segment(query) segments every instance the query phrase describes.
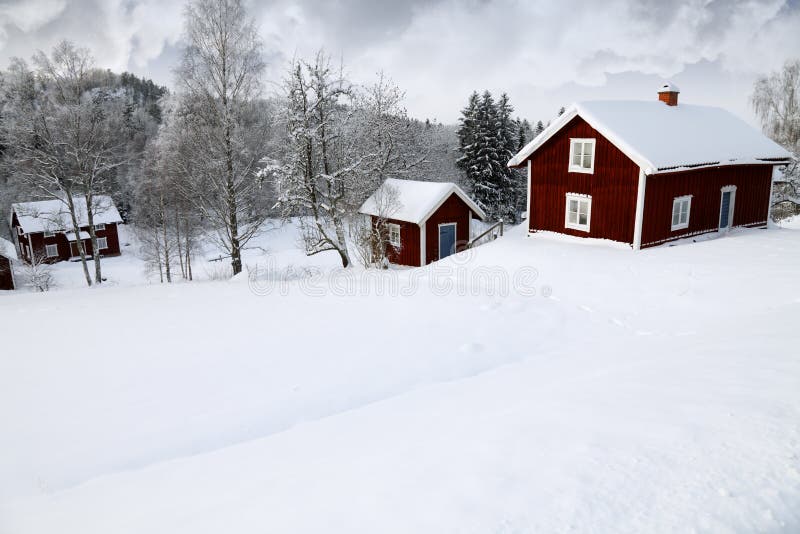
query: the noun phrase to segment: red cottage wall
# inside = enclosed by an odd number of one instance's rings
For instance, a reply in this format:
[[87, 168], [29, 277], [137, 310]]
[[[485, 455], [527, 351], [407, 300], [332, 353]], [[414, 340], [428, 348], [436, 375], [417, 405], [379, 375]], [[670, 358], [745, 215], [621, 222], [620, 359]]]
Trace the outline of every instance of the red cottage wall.
[[470, 238], [470, 208], [454, 192], [431, 216], [426, 222], [426, 264], [439, 259], [439, 224], [456, 222], [456, 251], [464, 250]]
[[[603, 238], [626, 243], [633, 243], [639, 167], [580, 117], [576, 117], [531, 155], [531, 174], [529, 231], [541, 230], [557, 232], [583, 237]], [[590, 232], [565, 228], [566, 193], [588, 194], [592, 196]], [[570, 138], [596, 138], [594, 174], [569, 172]]]
[[[420, 266], [420, 228], [418, 225], [404, 221], [388, 219], [387, 222], [400, 225], [400, 234], [401, 246], [399, 250], [390, 247], [387, 255], [390, 262], [398, 265], [415, 266]], [[377, 224], [377, 218], [372, 217], [373, 226]]]
[[[730, 185], [737, 186], [732, 226], [752, 226], [765, 225], [768, 217], [772, 170], [772, 165], [743, 165], [707, 168], [648, 176], [646, 184], [642, 233], [642, 247], [655, 245], [675, 239], [718, 230], [721, 200], [721, 188]], [[688, 229], [671, 231], [672, 206], [674, 197], [692, 195]]]
[[[71, 249], [71, 245], [64, 232], [60, 232], [51, 237], [47, 237], [41, 232], [20, 235], [16, 235], [18, 242], [21, 246], [20, 257], [26, 261], [30, 260], [28, 248], [30, 244], [36, 256], [42, 258], [46, 257], [46, 245], [55, 244], [58, 248], [58, 256], [46, 260], [51, 263], [70, 260], [73, 256]], [[105, 230], [96, 230], [97, 238], [106, 237], [108, 248], [101, 253], [103, 257], [120, 255], [121, 251], [117, 223], [106, 224]], [[17, 234], [18, 221], [15, 213], [12, 218], [12, 230]], [[87, 256], [92, 254], [91, 241], [86, 239], [85, 243]], [[88, 225], [80, 229], [88, 233]]]
[[11, 261], [3, 256], [0, 256], [0, 290], [14, 290], [13, 275], [11, 269]]

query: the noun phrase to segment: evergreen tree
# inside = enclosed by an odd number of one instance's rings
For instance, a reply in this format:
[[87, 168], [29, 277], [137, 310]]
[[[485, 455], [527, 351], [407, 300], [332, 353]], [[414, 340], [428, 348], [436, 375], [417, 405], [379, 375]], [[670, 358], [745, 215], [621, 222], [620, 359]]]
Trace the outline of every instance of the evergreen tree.
[[480, 97], [476, 92], [471, 95], [467, 105], [462, 112], [458, 132], [460, 157], [456, 163], [465, 173], [465, 184], [478, 204], [492, 220], [502, 219], [512, 223], [516, 223], [520, 198], [524, 198], [522, 172], [507, 168], [507, 163], [521, 147], [527, 137], [524, 122], [512, 118], [513, 109], [507, 95], [503, 94], [498, 102], [495, 102], [490, 92], [486, 90]]
[[476, 142], [477, 136], [477, 117], [480, 98], [477, 92], [474, 92], [470, 95], [467, 106], [462, 111], [462, 115], [458, 129], [456, 133], [459, 143], [459, 150], [461, 157], [457, 159], [456, 163], [458, 167], [464, 171], [464, 185], [468, 190], [472, 190], [476, 181], [477, 157], [476, 153], [478, 146]]
[[537, 136], [543, 132], [545, 128], [541, 120], [539, 122], [538, 120], [533, 136]]

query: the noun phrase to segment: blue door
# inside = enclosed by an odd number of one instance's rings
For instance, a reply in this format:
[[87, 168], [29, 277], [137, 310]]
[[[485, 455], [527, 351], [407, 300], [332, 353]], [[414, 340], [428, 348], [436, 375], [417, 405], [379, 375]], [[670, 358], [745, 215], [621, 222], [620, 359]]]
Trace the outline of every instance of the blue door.
[[447, 257], [455, 252], [456, 236], [456, 223], [444, 224], [439, 226], [439, 259]]
[[731, 196], [731, 191], [726, 191], [722, 193], [721, 204], [720, 219], [719, 228], [721, 229], [728, 228], [730, 223], [729, 218], [730, 218]]

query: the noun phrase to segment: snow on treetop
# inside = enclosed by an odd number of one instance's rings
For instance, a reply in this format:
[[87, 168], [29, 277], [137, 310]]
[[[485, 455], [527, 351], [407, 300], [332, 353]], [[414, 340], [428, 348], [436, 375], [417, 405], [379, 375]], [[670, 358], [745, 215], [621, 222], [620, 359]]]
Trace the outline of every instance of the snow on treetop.
[[473, 211], [480, 219], [485, 219], [486, 215], [456, 184], [449, 182], [429, 182], [395, 179], [388, 179], [364, 202], [358, 213], [419, 224], [422, 224], [453, 193], [459, 196]]
[[[72, 229], [71, 218], [65, 202], [59, 198], [51, 200], [17, 203], [12, 204], [12, 212], [17, 214], [20, 225], [25, 233], [49, 231], [60, 231]], [[121, 223], [122, 219], [110, 196], [103, 195], [93, 196], [94, 215], [93, 219], [95, 224], [102, 224]], [[79, 226], [87, 226], [88, 222], [85, 197], [74, 197], [75, 210]]]
[[683, 168], [740, 164], [788, 161], [792, 157], [786, 150], [728, 111], [715, 107], [681, 104], [677, 106], [668, 106], [658, 101], [588, 101], [574, 104], [508, 162], [510, 167], [521, 165], [529, 156], [576, 116], [582, 118], [642, 168], [648, 174], [672, 171]]
[[7, 240], [0, 238], [0, 256], [2, 256], [11, 259], [17, 259], [16, 248], [14, 244]]
[[680, 89], [677, 86], [670, 82], [667, 82], [661, 86], [658, 92], [659, 93], [669, 92], [673, 92], [680, 93]]

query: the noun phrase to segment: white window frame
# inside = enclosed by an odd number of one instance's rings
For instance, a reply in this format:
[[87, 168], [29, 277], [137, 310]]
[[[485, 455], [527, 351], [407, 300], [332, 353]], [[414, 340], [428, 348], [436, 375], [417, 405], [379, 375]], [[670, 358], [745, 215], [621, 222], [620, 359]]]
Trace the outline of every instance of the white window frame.
[[45, 231], [44, 233], [44, 237], [46, 238], [50, 238], [55, 237], [55, 232], [49, 231]]
[[[572, 193], [566, 193], [565, 212], [565, 227], [571, 229], [588, 232], [590, 231], [592, 203], [592, 199], [591, 195]], [[570, 201], [577, 201], [578, 203], [577, 222], [573, 223], [569, 221], [570, 209]], [[587, 203], [587, 221], [585, 225], [580, 224], [579, 220], [580, 212], [580, 203], [585, 202]]]
[[[401, 232], [400, 225], [395, 223], [387, 223], [388, 237], [389, 244], [394, 247], [401, 247]], [[396, 232], [396, 240], [393, 238]]]
[[97, 241], [98, 250], [102, 251], [108, 249], [107, 237], [99, 237], [98, 236]]
[[24, 231], [22, 227], [20, 226], [17, 227], [19, 237], [24, 235]]
[[[47, 244], [49, 245], [45, 245], [46, 258], [50, 258], [57, 257], [59, 256], [58, 249], [58, 245], [56, 244]], [[52, 254], [51, 251], [55, 251]]]
[[[593, 174], [596, 154], [596, 139], [592, 138], [570, 138], [570, 146], [568, 167], [568, 171], [571, 172], [586, 173]], [[573, 159], [575, 155], [575, 151], [578, 144], [581, 146], [581, 164], [583, 161], [583, 157], [585, 153], [585, 145], [591, 145], [592, 154], [591, 155], [590, 167], [586, 168], [582, 164], [578, 166], [573, 164]]]
[[105, 231], [106, 227], [105, 223], [95, 224], [95, 231]]
[[[692, 195], [683, 195], [685, 196], [675, 197], [673, 201], [671, 216], [671, 231], [674, 231], [688, 228], [690, 219]], [[680, 207], [682, 204], [686, 204], [686, 218], [685, 222], [680, 222], [680, 215], [682, 211]], [[676, 206], [679, 210], [678, 224], [674, 222]]]

